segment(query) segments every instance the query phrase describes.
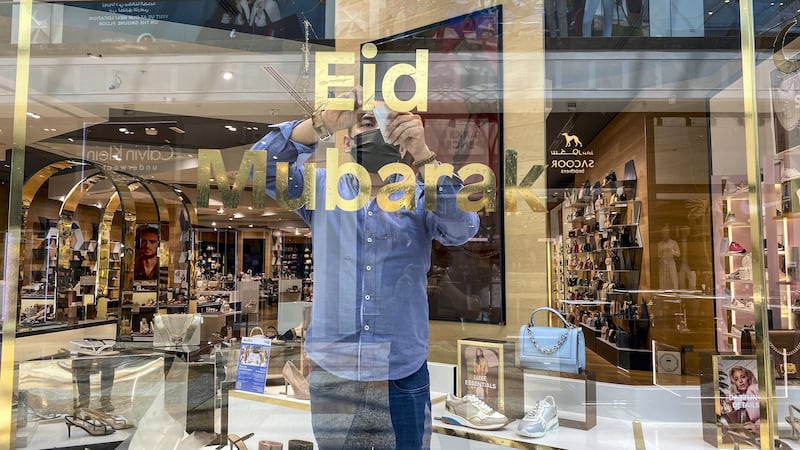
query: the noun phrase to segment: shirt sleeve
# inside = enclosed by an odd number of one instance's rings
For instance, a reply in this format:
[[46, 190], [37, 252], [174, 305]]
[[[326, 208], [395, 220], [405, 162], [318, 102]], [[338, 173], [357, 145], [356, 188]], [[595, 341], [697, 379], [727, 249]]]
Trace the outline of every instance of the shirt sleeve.
[[479, 226], [479, 219], [476, 212], [463, 211], [457, 204], [457, 193], [464, 186], [460, 178], [455, 175], [451, 178], [445, 177], [440, 178], [436, 188], [437, 197], [436, 210], [427, 212], [427, 225], [432, 235], [433, 239], [447, 246], [453, 246], [462, 245], [477, 234]]
[[[288, 189], [289, 198], [296, 198], [303, 194], [304, 176], [303, 164], [313, 153], [315, 148], [291, 140], [290, 135], [294, 129], [301, 121], [290, 121], [271, 126], [268, 133], [252, 146], [251, 150], [263, 150], [267, 152], [266, 183], [266, 192], [272, 199], [277, 199], [276, 184], [277, 163], [282, 162], [288, 163], [290, 183]], [[304, 219], [309, 220], [306, 216], [308, 211], [297, 211]]]

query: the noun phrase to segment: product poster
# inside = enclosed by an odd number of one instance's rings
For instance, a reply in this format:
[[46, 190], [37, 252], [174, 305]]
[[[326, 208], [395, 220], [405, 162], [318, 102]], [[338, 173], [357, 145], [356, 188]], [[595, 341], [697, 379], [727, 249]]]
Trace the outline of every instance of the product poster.
[[459, 385], [458, 390], [460, 397], [469, 394], [475, 395], [495, 410], [501, 411], [502, 397], [501, 393], [502, 387], [502, 359], [503, 343], [482, 342], [475, 340], [459, 340]]
[[263, 336], [242, 337], [235, 388], [238, 390], [256, 393], [263, 394], [266, 382], [271, 346], [271, 341]]
[[723, 356], [715, 356], [716, 383], [716, 416], [723, 443], [735, 443], [746, 444], [755, 441], [759, 435], [760, 429], [760, 415], [757, 372], [757, 364], [754, 356]]

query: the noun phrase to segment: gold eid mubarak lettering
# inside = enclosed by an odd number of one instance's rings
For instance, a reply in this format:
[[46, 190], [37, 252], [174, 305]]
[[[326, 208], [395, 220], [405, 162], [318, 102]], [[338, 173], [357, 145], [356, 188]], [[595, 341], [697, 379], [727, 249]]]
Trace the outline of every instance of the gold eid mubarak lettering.
[[[252, 172], [252, 206], [258, 210], [266, 205], [266, 182], [267, 152], [259, 150], [246, 150], [231, 187], [220, 149], [199, 149], [198, 154], [198, 184], [197, 207], [208, 208], [212, 171], [225, 208], [238, 208], [241, 194]], [[465, 180], [475, 175], [480, 177], [479, 181], [463, 185], [457, 194], [457, 205], [465, 211], [478, 211], [484, 208], [487, 212], [496, 211], [495, 175], [487, 165], [472, 162], [455, 171], [451, 164], [427, 165], [424, 173], [425, 209], [432, 210], [436, 208], [438, 178], [443, 177], [453, 178], [454, 174]], [[368, 172], [360, 165], [351, 161], [340, 163], [338, 149], [328, 148], [327, 153], [326, 198], [324, 208], [330, 210], [337, 208], [348, 211], [354, 211], [366, 206], [371, 189], [371, 181]], [[543, 212], [547, 209], [532, 188], [544, 171], [544, 165], [534, 165], [521, 181], [517, 184], [517, 151], [505, 150], [505, 182], [504, 189], [505, 209], [508, 213], [517, 211], [517, 199], [521, 197], [532, 211]], [[415, 174], [408, 165], [401, 163], [392, 163], [381, 168], [377, 174], [384, 180], [395, 174], [401, 175], [401, 181], [384, 185], [380, 188], [376, 199], [380, 208], [389, 211], [394, 211], [404, 208], [410, 209], [415, 207]], [[304, 207], [313, 210], [321, 207], [315, 203], [316, 177], [305, 177], [302, 193], [298, 198], [290, 198], [288, 162], [277, 162], [276, 167], [276, 198], [283, 206], [292, 210]], [[344, 199], [337, 190], [338, 180], [347, 173], [357, 178], [359, 186], [359, 193], [353, 199]], [[304, 163], [305, 173], [315, 173], [316, 163]], [[403, 193], [399, 199], [390, 199], [397, 192]]]
[[[252, 208], [263, 208], [266, 203], [266, 151], [246, 150], [231, 187], [220, 150], [202, 149], [198, 151], [198, 184], [197, 207], [208, 208], [212, 171], [225, 208], [238, 208], [240, 196], [248, 180], [252, 180]], [[438, 180], [442, 177], [452, 178], [454, 174], [464, 180], [476, 175], [481, 179], [463, 186], [457, 194], [457, 205], [464, 211], [496, 211], [496, 178], [490, 167], [479, 163], [470, 163], [455, 171], [451, 164], [427, 165], [424, 172], [425, 209], [432, 210], [436, 208]], [[386, 71], [381, 84], [384, 101], [394, 111], [427, 111], [428, 87], [428, 50], [416, 50], [416, 66], [405, 63], [395, 64]], [[371, 179], [366, 169], [352, 161], [339, 163], [339, 151], [331, 147], [327, 152], [325, 198], [325, 210], [339, 208], [346, 211], [355, 211], [365, 206], [369, 199], [371, 188]], [[353, 98], [330, 98], [331, 88], [353, 88], [356, 82], [353, 75], [330, 75], [330, 66], [340, 64], [355, 65], [355, 55], [350, 52], [316, 52], [315, 57], [315, 107], [336, 110], [351, 110], [355, 107]], [[517, 185], [517, 151], [505, 150], [505, 211], [516, 212], [517, 196], [521, 197], [533, 211], [545, 212], [547, 208], [532, 190], [533, 183], [544, 173], [544, 166], [535, 164]], [[380, 168], [378, 175], [384, 180], [398, 173], [402, 180], [380, 187], [376, 200], [380, 208], [389, 211], [415, 208], [415, 174], [407, 164], [393, 163]], [[280, 162], [276, 165], [276, 198], [287, 209], [316, 209], [316, 177], [305, 177], [302, 193], [298, 198], [289, 198], [289, 180], [288, 163]], [[365, 63], [363, 67], [363, 108], [367, 110], [373, 108], [376, 83], [375, 64]], [[342, 198], [337, 189], [338, 181], [346, 173], [358, 179], [359, 193], [352, 199]], [[395, 92], [396, 83], [401, 76], [411, 77], [415, 83], [414, 95], [407, 100], [400, 99]], [[364, 44], [361, 53], [366, 60], [374, 59], [378, 52], [374, 44]], [[317, 164], [305, 162], [305, 173], [314, 173]]]

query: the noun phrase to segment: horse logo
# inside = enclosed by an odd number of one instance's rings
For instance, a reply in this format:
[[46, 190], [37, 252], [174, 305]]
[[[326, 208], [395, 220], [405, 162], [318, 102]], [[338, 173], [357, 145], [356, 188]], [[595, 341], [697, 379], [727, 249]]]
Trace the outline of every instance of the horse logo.
[[569, 147], [573, 144], [575, 144], [575, 147], [582, 147], [583, 145], [578, 136], [576, 135], [571, 135], [565, 132], [560, 134], [565, 138], [566, 143], [566, 147]]

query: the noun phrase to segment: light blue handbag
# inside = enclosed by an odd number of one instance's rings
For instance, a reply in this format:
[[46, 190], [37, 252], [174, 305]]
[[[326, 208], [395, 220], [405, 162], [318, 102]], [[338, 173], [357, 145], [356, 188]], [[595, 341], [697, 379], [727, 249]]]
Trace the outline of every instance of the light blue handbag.
[[[581, 329], [570, 324], [566, 320], [557, 310], [547, 307], [541, 307], [534, 310], [530, 317], [530, 323], [522, 326], [519, 333], [519, 359], [521, 367], [540, 370], [578, 373], [586, 369], [586, 356], [584, 336]], [[564, 323], [564, 327], [534, 326], [534, 316], [538, 311], [548, 311], [555, 315]]]

